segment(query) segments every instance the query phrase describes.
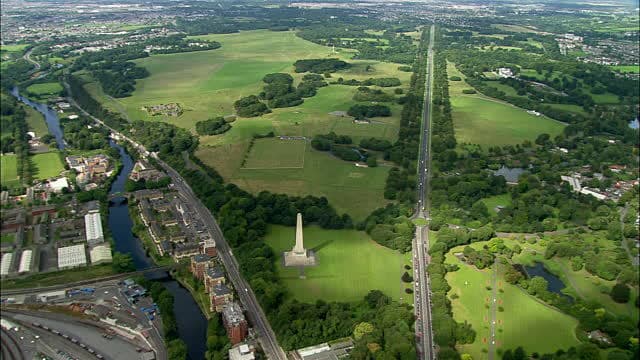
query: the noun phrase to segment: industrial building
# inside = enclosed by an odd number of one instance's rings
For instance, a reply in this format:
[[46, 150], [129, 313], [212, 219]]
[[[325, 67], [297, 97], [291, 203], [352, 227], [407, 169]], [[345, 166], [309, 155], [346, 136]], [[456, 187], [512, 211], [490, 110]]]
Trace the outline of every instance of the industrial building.
[[5, 253], [4, 255], [3, 253], [0, 263], [0, 276], [7, 276], [9, 273], [11, 266], [13, 258], [13, 253]]
[[71, 246], [58, 248], [58, 269], [65, 269], [82, 266], [86, 266], [87, 262], [84, 244], [80, 244]]
[[104, 238], [102, 224], [100, 215], [99, 211], [94, 210], [85, 215], [84, 219], [85, 221], [85, 227], [86, 239], [89, 245], [94, 245], [99, 243], [104, 242]]
[[95, 265], [96, 264], [107, 263], [112, 262], [112, 255], [111, 251], [110, 246], [106, 245], [99, 245], [90, 249], [90, 256], [91, 264]]
[[18, 273], [22, 274], [31, 271], [33, 260], [33, 251], [31, 250], [24, 250], [22, 252], [19, 266]]
[[229, 359], [232, 360], [253, 360], [255, 359], [255, 355], [251, 348], [246, 344], [241, 344], [230, 349], [228, 355], [229, 353]]

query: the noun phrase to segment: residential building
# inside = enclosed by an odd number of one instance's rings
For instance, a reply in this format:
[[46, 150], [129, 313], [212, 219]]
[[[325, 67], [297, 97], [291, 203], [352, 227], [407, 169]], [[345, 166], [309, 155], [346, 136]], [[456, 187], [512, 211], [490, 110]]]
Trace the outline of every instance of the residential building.
[[208, 238], [203, 242], [203, 246], [202, 253], [203, 253], [209, 256], [213, 257], [217, 256], [217, 252], [216, 245], [214, 240], [210, 238]]
[[180, 243], [175, 245], [173, 252], [174, 257], [177, 259], [188, 257], [199, 254], [200, 247], [199, 244], [193, 243]]
[[84, 244], [80, 244], [71, 246], [58, 248], [58, 267], [60, 270], [65, 269], [83, 266], [86, 266], [87, 262], [85, 248]]
[[191, 258], [191, 264], [190, 268], [193, 275], [198, 279], [202, 281], [204, 278], [204, 274], [210, 263], [211, 258], [205, 254], [197, 254]]
[[248, 331], [248, 325], [241, 308], [239, 304], [235, 302], [230, 302], [222, 307], [222, 315], [223, 323], [227, 332], [228, 337], [233, 345], [240, 343], [246, 338]]
[[205, 288], [207, 293], [211, 293], [212, 289], [217, 285], [225, 283], [226, 280], [224, 276], [224, 271], [218, 265], [213, 267], [209, 267], [205, 272], [204, 278]]
[[218, 284], [212, 288], [210, 295], [210, 311], [222, 312], [223, 306], [232, 301], [233, 300], [233, 296], [230, 289], [224, 284]]
[[104, 238], [102, 225], [101, 218], [99, 211], [91, 211], [84, 216], [85, 225], [85, 229], [86, 239], [89, 245], [92, 246], [104, 242]]

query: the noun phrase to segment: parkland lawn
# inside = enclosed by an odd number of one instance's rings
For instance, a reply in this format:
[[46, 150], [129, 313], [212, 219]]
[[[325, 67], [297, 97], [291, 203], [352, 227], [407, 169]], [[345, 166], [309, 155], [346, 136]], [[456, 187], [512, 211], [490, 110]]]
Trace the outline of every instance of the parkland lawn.
[[52, 152], [36, 154], [31, 156], [31, 160], [34, 164], [36, 170], [32, 176], [36, 179], [46, 179], [58, 176], [64, 169], [64, 166], [59, 156], [58, 152], [52, 150]]
[[[514, 349], [519, 346], [523, 346], [527, 352], [552, 353], [559, 349], [565, 349], [580, 344], [574, 332], [578, 324], [577, 320], [557, 310], [542, 303], [519, 288], [505, 282], [500, 269], [497, 279], [497, 293], [497, 304], [504, 308], [504, 312], [496, 311], [496, 344], [498, 350]], [[446, 263], [459, 265], [459, 270], [446, 274], [446, 279], [451, 287], [448, 296], [451, 300], [454, 319], [459, 322], [468, 321], [477, 333], [475, 343], [461, 346], [461, 352], [471, 354], [474, 360], [488, 359], [488, 354], [482, 350], [487, 349], [490, 338], [490, 311], [487, 307], [491, 300], [492, 292], [486, 289], [491, 283], [492, 269], [480, 270], [457, 259], [453, 254], [462, 251], [464, 247], [460, 246], [451, 250], [446, 256]], [[473, 248], [479, 248], [487, 242], [472, 243]], [[455, 294], [457, 298], [451, 298]]]
[[47, 125], [43, 115], [39, 112], [29, 106], [24, 106], [26, 113], [26, 121], [29, 129], [35, 133], [37, 137], [41, 137], [49, 133]]
[[478, 144], [486, 148], [490, 146], [522, 143], [526, 140], [534, 141], [539, 134], [548, 133], [552, 138], [561, 133], [565, 125], [545, 116], [537, 116], [530, 114], [525, 110], [499, 100], [488, 97], [478, 93], [474, 94], [462, 94], [463, 89], [473, 89], [464, 80], [465, 76], [456, 69], [453, 63], [447, 63], [447, 77], [458, 76], [463, 79], [462, 81], [449, 81], [449, 90], [455, 134], [459, 143], [469, 143]]
[[4, 186], [11, 187], [19, 184], [19, 180], [17, 176], [17, 159], [15, 154], [5, 154], [0, 156], [0, 183]]
[[33, 94], [37, 96], [41, 96], [54, 95], [59, 94], [63, 90], [62, 85], [56, 82], [49, 82], [47, 83], [38, 83], [31, 85], [26, 88], [27, 92]]
[[284, 268], [282, 261], [282, 252], [291, 250], [295, 242], [295, 227], [269, 226], [265, 240], [272, 248], [278, 257], [276, 261], [280, 277], [296, 300], [312, 303], [317, 300], [334, 301], [359, 301], [371, 290], [380, 290], [396, 300], [411, 298], [404, 291], [406, 284], [401, 281], [401, 277], [404, 272], [405, 256], [393, 250], [384, 247], [371, 240], [365, 232], [350, 230], [325, 230], [315, 226], [304, 227], [304, 247], [316, 252], [318, 265], [304, 269], [306, 279], [299, 279], [299, 268]]
[[386, 179], [390, 167], [382, 166], [371, 168], [356, 167], [353, 162], [344, 161], [333, 156], [328, 152], [317, 151], [308, 144], [303, 146], [302, 141], [288, 140], [280, 140], [275, 138], [257, 140], [247, 156], [244, 167], [241, 166], [248, 147], [248, 143], [211, 147], [201, 146], [195, 154], [219, 171], [225, 179], [248, 191], [255, 193], [265, 190], [277, 193], [283, 193], [302, 196], [306, 195], [325, 196], [339, 213], [348, 212], [356, 221], [361, 221], [374, 210], [387, 204], [383, 194]]

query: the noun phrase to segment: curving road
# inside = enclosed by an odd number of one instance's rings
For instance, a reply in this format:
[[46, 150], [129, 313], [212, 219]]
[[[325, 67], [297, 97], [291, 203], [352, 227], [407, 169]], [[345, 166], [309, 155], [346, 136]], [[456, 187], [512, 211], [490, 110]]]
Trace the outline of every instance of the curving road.
[[[416, 235], [413, 241], [413, 256], [415, 287], [414, 295], [415, 313], [416, 318], [415, 329], [417, 339], [416, 343], [418, 358], [431, 360], [436, 358], [436, 350], [434, 345], [431, 315], [430, 286], [427, 269], [430, 259], [428, 254], [429, 244], [429, 226], [416, 226]], [[430, 152], [431, 138], [431, 110], [433, 67], [433, 47], [436, 27], [432, 25], [430, 31], [430, 38], [427, 53], [427, 69], [426, 73], [424, 103], [422, 118], [422, 132], [418, 167], [419, 181], [417, 192], [418, 197], [416, 218], [429, 220], [430, 213], [430, 190], [431, 156]]]
[[[275, 335], [249, 284], [244, 280], [240, 273], [239, 266], [223, 234], [211, 212], [206, 208], [177, 171], [158, 158], [155, 154], [151, 154], [171, 178], [176, 188], [195, 209], [207, 228], [210, 235], [215, 241], [219, 256], [223, 263], [229, 278], [235, 289], [239, 299], [247, 313], [248, 318], [256, 332], [263, 350], [268, 359], [287, 360], [286, 355], [278, 343]], [[91, 118], [98, 124], [107, 128], [114, 134], [127, 141], [143, 154], [149, 154], [144, 146], [107, 125], [102, 121], [88, 113], [76, 103], [70, 95], [69, 102], [87, 116]], [[69, 94], [71, 93], [67, 82], [63, 83]]]

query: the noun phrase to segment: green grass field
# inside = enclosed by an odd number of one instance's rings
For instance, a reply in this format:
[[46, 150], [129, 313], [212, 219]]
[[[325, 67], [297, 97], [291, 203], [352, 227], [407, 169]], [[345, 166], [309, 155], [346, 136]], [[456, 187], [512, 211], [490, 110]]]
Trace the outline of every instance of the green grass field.
[[284, 268], [281, 258], [282, 252], [291, 250], [295, 241], [295, 227], [270, 226], [265, 240], [279, 257], [277, 263], [280, 276], [294, 297], [303, 302], [314, 302], [320, 299], [327, 301], [359, 301], [371, 290], [380, 290], [397, 300], [409, 298], [404, 292], [405, 285], [400, 278], [404, 272], [405, 256], [375, 243], [366, 233], [353, 230], [325, 230], [315, 226], [304, 227], [304, 241], [305, 247], [316, 251], [318, 266], [305, 269], [306, 279], [300, 279], [298, 268]]
[[488, 209], [490, 214], [496, 214], [495, 208], [498, 206], [507, 206], [511, 204], [511, 196], [508, 194], [500, 194], [502, 195], [497, 195], [490, 197], [482, 199], [483, 202]]
[[35, 132], [36, 136], [39, 137], [49, 133], [48, 128], [43, 115], [39, 112], [29, 106], [24, 106], [26, 113], [26, 119], [28, 127], [31, 131]]
[[[299, 169], [246, 169], [240, 168], [247, 145], [224, 145], [217, 147], [201, 147], [195, 154], [206, 163], [217, 169], [225, 179], [250, 192], [257, 193], [263, 190], [302, 196], [306, 195], [325, 196], [339, 213], [348, 212], [355, 220], [362, 220], [374, 210], [384, 206], [387, 202], [382, 195], [389, 167], [363, 168], [357, 167], [351, 162], [344, 161], [334, 157], [327, 152], [321, 152], [306, 146], [304, 157], [304, 167]], [[265, 158], [264, 153], [257, 157], [252, 149], [247, 164], [261, 161]], [[272, 145], [265, 141], [261, 146], [268, 147]], [[280, 140], [270, 139], [268, 141], [274, 142]]]
[[[504, 308], [504, 312], [496, 311], [497, 333], [497, 348], [504, 350], [522, 346], [529, 352], [549, 353], [561, 349], [566, 349], [579, 343], [575, 335], [575, 330], [578, 324], [577, 320], [541, 303], [517, 287], [506, 283], [499, 272], [497, 282], [498, 288], [504, 292], [496, 291], [498, 304]], [[491, 284], [491, 269], [479, 270], [458, 260], [453, 254], [462, 251], [463, 246], [452, 249], [446, 256], [446, 263], [459, 265], [460, 269], [447, 274], [446, 278], [450, 286], [449, 297], [455, 294], [459, 297], [451, 300], [454, 319], [459, 322], [468, 321], [477, 333], [476, 342], [461, 346], [461, 352], [471, 354], [474, 360], [489, 359], [488, 354], [482, 351], [487, 348], [490, 340], [490, 311], [486, 306], [490, 301], [492, 292], [485, 288]], [[473, 247], [480, 248], [485, 242], [473, 243]]]
[[640, 73], [640, 65], [616, 65], [614, 66], [608, 66], [613, 70], [618, 71], [624, 73]]
[[12, 44], [10, 45], [1, 45], [0, 47], [0, 51], [5, 52], [18, 52], [20, 53], [24, 51], [31, 44]]
[[304, 162], [305, 148], [308, 143], [304, 140], [290, 140], [268, 139], [257, 139], [252, 148], [243, 167], [245, 169], [271, 169], [294, 168], [304, 168]]
[[48, 83], [39, 83], [31, 85], [26, 88], [27, 92], [40, 96], [52, 95], [60, 93], [63, 90], [62, 85], [56, 82], [50, 82]]
[[492, 26], [496, 28], [501, 30], [505, 30], [511, 32], [533, 33], [539, 33], [539, 31], [529, 27], [519, 26], [521, 25], [501, 24], [492, 24]]
[[64, 169], [64, 166], [61, 161], [58, 152], [52, 150], [52, 152], [36, 154], [31, 156], [31, 160], [34, 163], [36, 170], [33, 177], [36, 179], [46, 179], [58, 176]]
[[5, 244], [13, 244], [15, 241], [16, 237], [16, 233], [8, 233], [0, 235], [0, 243]]
[[103, 264], [101, 265], [91, 266], [78, 269], [72, 269], [53, 272], [35, 274], [24, 278], [20, 278], [4, 280], [0, 283], [0, 287], [4, 289], [10, 289], [31, 288], [42, 287], [80, 281], [88, 279], [104, 277], [114, 275], [114, 271], [111, 264]]
[[0, 179], [0, 183], [5, 186], [11, 187], [19, 184], [19, 180], [17, 176], [17, 160], [16, 155], [12, 154], [5, 154], [0, 156]]
[[[472, 88], [464, 81], [449, 81], [449, 90], [455, 131], [458, 142], [465, 142], [478, 144], [484, 146], [491, 146], [521, 143], [526, 140], [534, 141], [537, 136], [542, 133], [548, 133], [553, 137], [562, 132], [563, 124], [545, 116], [536, 116], [528, 113], [524, 110], [507, 103], [479, 94], [464, 95], [461, 90]], [[464, 75], [455, 68], [454, 64], [448, 63], [447, 68], [448, 76], [459, 76], [464, 80]]]

